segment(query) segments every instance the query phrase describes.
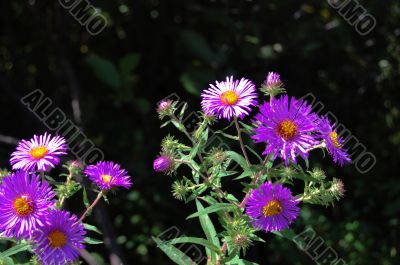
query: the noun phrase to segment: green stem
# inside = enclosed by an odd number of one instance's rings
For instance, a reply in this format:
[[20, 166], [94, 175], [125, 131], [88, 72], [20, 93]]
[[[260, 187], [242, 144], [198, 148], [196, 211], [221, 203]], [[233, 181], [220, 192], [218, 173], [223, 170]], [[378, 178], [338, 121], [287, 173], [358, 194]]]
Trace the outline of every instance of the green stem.
[[[70, 172], [65, 183], [65, 185], [67, 188], [70, 183], [72, 179], [73, 175], [72, 171], [70, 171]], [[63, 195], [62, 194], [59, 200], [59, 205], [60, 209], [62, 208], [63, 204], [65, 201], [66, 197]]]
[[242, 151], [243, 154], [246, 160], [248, 166], [250, 166], [251, 165], [248, 157], [247, 152], [244, 145], [242, 135], [240, 129], [240, 127], [237, 120], [237, 117], [234, 117], [234, 121], [235, 125], [237, 131], [240, 144]]
[[79, 222], [82, 222], [83, 220], [86, 216], [96, 205], [100, 200], [101, 199], [103, 195], [103, 191], [99, 192], [96, 198], [93, 202], [85, 211], [82, 215], [79, 220]]

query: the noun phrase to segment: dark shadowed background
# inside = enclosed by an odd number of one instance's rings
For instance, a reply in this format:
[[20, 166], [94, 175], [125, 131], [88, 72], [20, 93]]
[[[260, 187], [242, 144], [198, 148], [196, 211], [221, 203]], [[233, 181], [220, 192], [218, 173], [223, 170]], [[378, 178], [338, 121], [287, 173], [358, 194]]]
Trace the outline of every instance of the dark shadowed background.
[[[364, 36], [326, 1], [273, 0], [269, 1], [202, 1], [186, 0], [112, 1], [98, 0], [89, 2], [99, 9], [107, 26], [94, 37], [87, 31], [87, 23], [82, 25], [60, 4], [74, 1], [55, 1], [18, 0], [0, 2], [0, 123], [0, 167], [9, 168], [9, 156], [15, 147], [15, 139], [28, 139], [34, 134], [48, 131], [45, 125], [21, 103], [21, 97], [38, 88], [77, 125], [105, 153], [105, 159], [119, 162], [132, 176], [134, 185], [130, 191], [122, 190], [110, 196], [110, 206], [103, 204], [89, 220], [102, 228], [107, 246], [89, 246], [88, 250], [96, 256], [99, 264], [109, 264], [112, 256], [117, 255], [128, 264], [173, 264], [157, 247], [150, 238], [175, 225], [186, 235], [202, 235], [196, 219], [184, 220], [195, 208], [173, 199], [170, 193], [171, 177], [153, 173], [152, 162], [159, 151], [159, 142], [172, 128], [161, 128], [155, 109], [158, 101], [174, 92], [194, 110], [200, 107], [200, 91], [216, 80], [224, 79], [227, 74], [250, 78], [259, 86], [268, 70], [280, 72], [289, 94], [300, 97], [310, 92], [325, 106], [325, 112], [331, 111], [376, 158], [376, 165], [368, 172], [361, 175], [354, 164], [341, 168], [334, 166], [328, 157], [322, 159], [317, 155], [313, 166], [322, 165], [329, 177], [340, 177], [345, 183], [346, 197], [334, 207], [306, 206], [293, 228], [298, 233], [311, 226], [349, 265], [364, 264], [400, 264], [399, 244], [400, 188], [398, 168], [400, 141], [399, 115], [400, 47], [399, 35], [400, 3], [396, 1], [360, 1], [368, 13], [376, 19], [376, 27]], [[247, 259], [264, 264], [315, 264], [290, 241], [259, 233], [268, 243], [256, 245], [249, 251]], [[77, 214], [81, 213], [80, 196], [70, 199], [68, 209]], [[88, 22], [92, 14], [80, 13], [77, 17]]]

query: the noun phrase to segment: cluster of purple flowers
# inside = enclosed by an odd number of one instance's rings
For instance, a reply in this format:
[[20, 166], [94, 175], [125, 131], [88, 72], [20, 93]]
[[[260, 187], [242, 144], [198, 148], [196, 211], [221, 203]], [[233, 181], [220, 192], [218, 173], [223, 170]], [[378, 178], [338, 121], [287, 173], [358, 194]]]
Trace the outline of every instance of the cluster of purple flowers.
[[[212, 83], [201, 95], [202, 99], [201, 104], [203, 111], [206, 115], [214, 116], [218, 119], [242, 119], [249, 115], [252, 107], [258, 105], [259, 112], [253, 119], [254, 126], [252, 140], [257, 143], [266, 143], [264, 155], [274, 158], [280, 157], [287, 166], [292, 163], [296, 164], [299, 157], [307, 159], [309, 152], [315, 148], [326, 147], [333, 160], [340, 165], [350, 162], [350, 158], [343, 146], [344, 142], [335, 129], [335, 124], [331, 124], [328, 118], [313, 113], [312, 108], [306, 101], [283, 95], [275, 99], [275, 95], [285, 91], [279, 74], [270, 71], [266, 77], [262, 87], [271, 97], [270, 101], [259, 105], [257, 103], [258, 96], [255, 85], [248, 79], [235, 80], [231, 77], [227, 77], [225, 81]], [[246, 202], [246, 214], [251, 217], [254, 227], [263, 229], [267, 231], [274, 231], [283, 229], [296, 219], [300, 211], [297, 205], [299, 201], [292, 195], [290, 190], [277, 183], [266, 182], [257, 189], [253, 190]], [[154, 162], [153, 168], [158, 172], [166, 172], [170, 167], [171, 159], [161, 155]]]
[[[335, 130], [335, 124], [332, 125], [326, 117], [320, 117], [316, 114], [312, 112], [312, 106], [305, 101], [284, 95], [276, 99], [272, 98], [270, 102], [265, 102], [259, 106], [259, 113], [255, 116], [254, 123], [256, 127], [252, 138], [256, 143], [263, 142], [267, 144], [264, 154], [282, 158], [287, 166], [291, 162], [296, 163], [296, 157], [299, 156], [306, 159], [310, 150], [314, 147], [324, 143], [335, 162], [341, 165], [350, 161], [349, 156], [343, 148], [343, 139], [339, 136]], [[231, 76], [224, 82], [216, 82], [216, 85], [210, 84], [210, 88], [206, 89], [201, 95], [203, 99], [201, 104], [204, 112], [209, 115], [214, 115], [218, 118], [224, 118], [228, 120], [235, 118], [242, 118], [248, 115], [251, 107], [256, 105], [257, 94], [254, 83], [244, 78], [234, 81]], [[271, 72], [266, 77], [265, 84], [272, 86], [278, 84], [282, 84], [280, 77], [277, 73]]]
[[[82, 222], [73, 214], [55, 208], [55, 194], [52, 188], [40, 175], [59, 164], [61, 155], [67, 154], [67, 142], [63, 137], [57, 136], [53, 137], [46, 133], [44, 135], [34, 136], [30, 141], [22, 140], [18, 145], [16, 151], [12, 153], [10, 162], [14, 171], [0, 181], [0, 232], [5, 236], [28, 240], [32, 242], [34, 252], [43, 264], [68, 264], [78, 258], [79, 250], [84, 248], [84, 241], [85, 231]], [[132, 184], [130, 178], [125, 170], [121, 169], [119, 165], [112, 162], [102, 162], [93, 165], [87, 166], [84, 172], [90, 179], [94, 183], [103, 191], [120, 186], [128, 189]]]

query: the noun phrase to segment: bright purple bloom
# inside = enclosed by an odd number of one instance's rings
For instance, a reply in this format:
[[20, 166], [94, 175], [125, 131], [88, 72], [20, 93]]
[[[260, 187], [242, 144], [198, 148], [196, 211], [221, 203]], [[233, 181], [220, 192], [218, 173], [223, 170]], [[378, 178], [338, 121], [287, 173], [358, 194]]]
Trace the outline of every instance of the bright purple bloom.
[[13, 169], [22, 169], [28, 171], [35, 170], [42, 171], [46, 171], [50, 168], [55, 167], [60, 161], [60, 156], [66, 154], [67, 146], [65, 139], [63, 137], [57, 136], [53, 137], [49, 134], [45, 133], [44, 135], [35, 136], [28, 141], [26, 140], [21, 140], [18, 145], [15, 151], [11, 155], [10, 163], [11, 163]]
[[279, 155], [284, 161], [287, 166], [290, 161], [297, 162], [296, 157], [298, 154], [305, 160], [308, 155], [308, 149], [319, 143], [312, 134], [316, 129], [315, 121], [318, 119], [317, 115], [311, 113], [311, 107], [305, 101], [297, 100], [293, 97], [289, 100], [288, 96], [284, 95], [277, 99], [273, 98], [271, 103], [265, 103], [259, 107], [260, 113], [256, 115], [255, 120], [256, 127], [252, 139], [256, 142], [267, 142], [267, 147], [263, 154], [269, 154], [273, 153], [275, 159]]
[[335, 124], [331, 125], [327, 117], [322, 117], [319, 121], [318, 127], [321, 139], [325, 140], [327, 150], [332, 157], [334, 162], [342, 166], [346, 163], [352, 162], [349, 155], [343, 147], [344, 139], [340, 137], [335, 129]]
[[95, 165], [91, 165], [87, 166], [84, 172], [88, 177], [89, 175], [90, 180], [99, 186], [101, 190], [108, 190], [114, 187], [119, 187], [130, 188], [132, 184], [130, 178], [127, 174], [126, 170], [120, 168], [120, 165], [113, 162], [100, 161]]
[[77, 259], [79, 255], [79, 249], [84, 249], [84, 238], [85, 232], [83, 224], [77, 221], [77, 217], [67, 211], [55, 210], [48, 213], [48, 223], [46, 226], [42, 227], [35, 232], [33, 236], [34, 241], [34, 245], [33, 249], [35, 253], [39, 258], [43, 265], [60, 265], [69, 264]]
[[244, 116], [248, 115], [252, 105], [257, 105], [257, 95], [255, 85], [247, 79], [243, 78], [239, 81], [238, 79], [234, 81], [232, 76], [226, 78], [226, 81], [218, 82], [217, 80], [215, 85], [211, 84], [209, 88], [203, 91], [201, 95], [202, 99], [201, 105], [204, 112], [208, 115], [214, 115], [219, 119], [222, 117], [229, 120], [234, 116], [235, 117], [243, 118]]
[[171, 170], [173, 163], [173, 159], [170, 157], [166, 155], [162, 155], [160, 156], [154, 160], [153, 165], [153, 169], [157, 172], [167, 172]]
[[282, 81], [280, 79], [280, 75], [277, 73], [273, 72], [269, 72], [265, 79], [264, 84], [267, 88], [271, 88], [278, 87], [282, 85]]
[[39, 175], [31, 174], [25, 171], [18, 171], [2, 179], [2, 184], [0, 187], [0, 227], [6, 236], [13, 236], [17, 238], [29, 238], [34, 230], [38, 227], [45, 225], [45, 218], [48, 213], [49, 209], [54, 207], [55, 202], [53, 199], [55, 195], [52, 189], [46, 181], [42, 182], [41, 183]]
[[273, 184], [270, 182], [266, 182], [257, 189], [253, 190], [246, 204], [246, 215], [251, 216], [253, 225], [257, 229], [262, 229], [266, 231], [277, 231], [288, 228], [291, 223], [298, 217], [300, 210], [298, 206], [297, 207], [298, 202], [292, 195], [290, 190], [284, 187], [279, 183]]

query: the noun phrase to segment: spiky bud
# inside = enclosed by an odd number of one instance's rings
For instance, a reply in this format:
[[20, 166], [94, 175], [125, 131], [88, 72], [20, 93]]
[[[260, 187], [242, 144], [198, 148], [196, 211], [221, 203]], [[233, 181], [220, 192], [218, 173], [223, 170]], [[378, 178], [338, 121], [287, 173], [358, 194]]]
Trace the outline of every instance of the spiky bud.
[[338, 200], [344, 196], [345, 191], [343, 182], [339, 179], [335, 178], [334, 177], [331, 185], [330, 190], [330, 191], [335, 199]]
[[284, 90], [283, 85], [284, 85], [280, 78], [280, 75], [277, 73], [273, 72], [269, 72], [266, 77], [263, 84], [261, 86], [260, 90], [265, 94], [273, 97], [281, 93], [283, 93], [285, 92], [285, 88]]
[[183, 200], [185, 199], [187, 194], [189, 191], [187, 184], [183, 181], [178, 181], [177, 179], [172, 185], [172, 191], [173, 197], [179, 200]]
[[206, 158], [209, 163], [214, 166], [216, 166], [220, 165], [227, 160], [227, 156], [223, 149], [221, 148], [217, 148], [213, 147]]
[[175, 112], [176, 108], [175, 107], [177, 103], [177, 102], [170, 100], [163, 100], [159, 102], [157, 106], [157, 113], [159, 114], [159, 118], [162, 120], [165, 117], [171, 115]]
[[314, 179], [320, 180], [320, 181], [325, 179], [326, 177], [325, 173], [322, 169], [318, 168], [314, 168], [310, 173], [311, 177], [316, 178]]

